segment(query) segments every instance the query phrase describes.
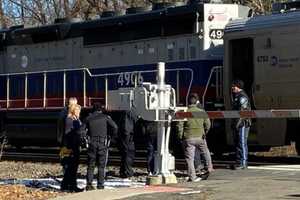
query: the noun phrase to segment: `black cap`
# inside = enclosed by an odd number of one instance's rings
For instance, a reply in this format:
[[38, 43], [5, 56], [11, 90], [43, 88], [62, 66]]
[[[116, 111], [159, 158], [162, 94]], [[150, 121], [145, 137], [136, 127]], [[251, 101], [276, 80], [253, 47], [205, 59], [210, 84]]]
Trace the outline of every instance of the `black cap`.
[[103, 107], [101, 103], [100, 102], [97, 102], [93, 103], [93, 111], [103, 111], [104, 108]]
[[235, 86], [241, 89], [244, 89], [244, 82], [241, 80], [235, 80], [232, 82], [232, 86]]

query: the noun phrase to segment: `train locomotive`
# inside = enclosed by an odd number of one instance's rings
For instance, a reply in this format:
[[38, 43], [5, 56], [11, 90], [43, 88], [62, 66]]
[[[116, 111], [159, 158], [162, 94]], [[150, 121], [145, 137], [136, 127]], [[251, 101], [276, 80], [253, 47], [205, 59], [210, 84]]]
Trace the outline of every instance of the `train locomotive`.
[[69, 97], [77, 97], [84, 110], [88, 110], [93, 102], [98, 101], [107, 104], [107, 91], [123, 87], [130, 87], [143, 82], [155, 82], [155, 74], [154, 70], [157, 62], [166, 62], [166, 82], [176, 89], [177, 104], [186, 105], [186, 98], [189, 92], [196, 92], [205, 99], [204, 106], [208, 109], [214, 110], [217, 102], [223, 101], [222, 87], [222, 74], [220, 67], [218, 72], [214, 71], [214, 66], [223, 66], [223, 41], [224, 27], [229, 21], [239, 18], [245, 18], [252, 14], [248, 7], [236, 4], [200, 3], [196, 1], [191, 1], [187, 4], [172, 3], [163, 3], [155, 4], [150, 8], [128, 8], [125, 15], [118, 15], [113, 12], [104, 12], [100, 18], [87, 21], [57, 20], [56, 23], [44, 26], [33, 27], [16, 26], [0, 30], [0, 115], [1, 133], [6, 135], [10, 144], [20, 147], [30, 145], [45, 145], [56, 146], [58, 132], [57, 123], [59, 111], [64, 107]]

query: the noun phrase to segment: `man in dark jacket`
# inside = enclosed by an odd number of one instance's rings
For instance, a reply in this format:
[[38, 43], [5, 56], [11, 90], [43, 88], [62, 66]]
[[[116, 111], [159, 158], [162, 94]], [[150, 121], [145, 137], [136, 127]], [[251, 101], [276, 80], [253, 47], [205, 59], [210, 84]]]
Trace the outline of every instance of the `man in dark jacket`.
[[121, 155], [120, 177], [123, 178], [129, 178], [134, 175], [134, 172], [132, 168], [133, 166], [135, 155], [134, 134], [135, 125], [138, 119], [138, 118], [134, 111], [130, 110], [131, 111], [123, 111], [121, 114], [119, 125], [119, 148]]
[[89, 137], [89, 144], [87, 153], [88, 155], [87, 181], [86, 190], [90, 190], [95, 189], [92, 185], [93, 178], [95, 165], [97, 162], [98, 168], [97, 185], [97, 189], [103, 189], [104, 187], [105, 169], [107, 162], [109, 142], [112, 137], [116, 136], [118, 127], [117, 127], [116, 123], [112, 120], [110, 116], [104, 114], [100, 103], [95, 103], [93, 107], [93, 113], [86, 118], [85, 124], [88, 131], [87, 134]]
[[[248, 147], [247, 143], [248, 135], [251, 124], [251, 120], [247, 118], [240, 118], [238, 119], [234, 119], [232, 124], [234, 141], [236, 149], [236, 158], [237, 166], [233, 166], [233, 169], [246, 169], [247, 167], [248, 155]], [[251, 110], [251, 107], [249, 98], [243, 89], [244, 85], [243, 81], [239, 80], [235, 80], [232, 84], [232, 106], [233, 110], [243, 111], [244, 110]]]

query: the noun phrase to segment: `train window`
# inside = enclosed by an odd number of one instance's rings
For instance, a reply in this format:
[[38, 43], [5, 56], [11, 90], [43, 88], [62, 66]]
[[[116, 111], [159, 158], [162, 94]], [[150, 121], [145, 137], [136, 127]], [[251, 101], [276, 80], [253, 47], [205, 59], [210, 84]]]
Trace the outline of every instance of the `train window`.
[[191, 46], [190, 49], [190, 59], [195, 59], [196, 57], [196, 50], [195, 46]]
[[181, 47], [183, 48], [179, 48], [179, 60], [181, 60], [185, 59], [185, 48]]

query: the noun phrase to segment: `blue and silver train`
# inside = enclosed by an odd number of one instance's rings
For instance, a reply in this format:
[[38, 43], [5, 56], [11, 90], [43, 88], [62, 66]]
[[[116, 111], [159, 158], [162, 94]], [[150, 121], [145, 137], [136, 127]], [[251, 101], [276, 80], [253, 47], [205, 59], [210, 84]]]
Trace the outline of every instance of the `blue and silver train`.
[[225, 26], [230, 20], [247, 17], [252, 14], [248, 7], [236, 4], [198, 3], [192, 1], [186, 5], [165, 3], [155, 4], [150, 8], [128, 8], [125, 15], [118, 15], [113, 12], [104, 12], [99, 19], [84, 21], [61, 19], [50, 25], [35, 27], [14, 26], [0, 31], [0, 122], [2, 132], [6, 134], [10, 143], [18, 146], [31, 145], [57, 145], [57, 119], [58, 113], [65, 104], [68, 97], [77, 97], [84, 109], [88, 109], [94, 101], [100, 101], [107, 104], [105, 91], [116, 89], [120, 87], [127, 87], [144, 82], [155, 82], [155, 73], [148, 72], [154, 70], [157, 62], [165, 62], [167, 70], [166, 76], [167, 82], [175, 88], [177, 93], [177, 103], [185, 105], [188, 92], [196, 92], [204, 100], [203, 104], [208, 108], [215, 109], [211, 102], [222, 102], [222, 68], [217, 66], [223, 66], [223, 35]]

